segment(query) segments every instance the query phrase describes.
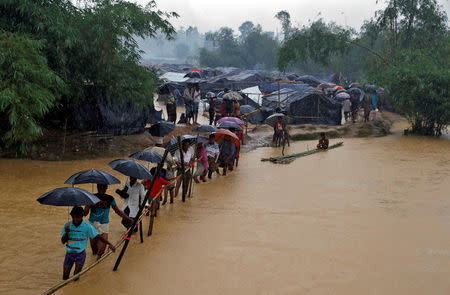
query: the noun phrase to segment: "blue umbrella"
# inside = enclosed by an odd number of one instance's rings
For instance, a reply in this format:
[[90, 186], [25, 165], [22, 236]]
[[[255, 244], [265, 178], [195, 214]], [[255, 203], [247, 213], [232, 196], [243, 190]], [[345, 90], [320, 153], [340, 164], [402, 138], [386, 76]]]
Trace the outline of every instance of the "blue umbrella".
[[58, 188], [46, 193], [37, 199], [38, 202], [45, 205], [60, 206], [81, 206], [95, 204], [101, 200], [91, 193], [85, 190], [79, 188], [67, 187], [62, 188]]
[[149, 129], [149, 133], [153, 136], [162, 137], [170, 133], [174, 130], [175, 126], [173, 122], [162, 121], [158, 121], [158, 122], [152, 125]]
[[131, 158], [138, 159], [136, 160], [141, 160], [153, 163], [159, 163], [161, 162], [163, 158], [161, 155], [154, 151], [148, 150], [143, 150], [145, 151], [140, 151], [129, 156]]
[[113, 161], [108, 164], [111, 168], [127, 176], [133, 177], [139, 179], [151, 179], [152, 177], [151, 173], [141, 164], [133, 160], [125, 159], [118, 159]]
[[236, 130], [237, 131], [241, 131], [243, 130], [242, 127], [241, 127], [237, 124], [233, 122], [229, 122], [225, 121], [227, 122], [223, 122], [218, 125], [219, 128], [226, 129], [232, 129], [232, 128]]
[[217, 132], [220, 130], [214, 126], [210, 125], [200, 125], [193, 129], [194, 132]]
[[65, 182], [65, 184], [69, 184], [73, 185], [78, 184], [83, 184], [90, 183], [110, 185], [113, 184], [120, 184], [120, 180], [111, 174], [104, 171], [93, 169], [82, 171], [77, 173], [68, 178]]

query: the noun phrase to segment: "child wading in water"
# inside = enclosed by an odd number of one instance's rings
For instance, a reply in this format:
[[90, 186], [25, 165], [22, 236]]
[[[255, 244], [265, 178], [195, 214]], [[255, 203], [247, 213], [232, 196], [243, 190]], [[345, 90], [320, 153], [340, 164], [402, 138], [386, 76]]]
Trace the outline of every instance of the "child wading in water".
[[208, 160], [209, 167], [208, 172], [208, 178], [211, 179], [212, 175], [215, 171], [218, 175], [220, 175], [219, 170], [216, 163], [219, 155], [219, 146], [215, 141], [215, 136], [216, 135], [212, 134], [209, 137], [209, 141], [207, 145], [206, 144], [206, 149]]
[[206, 182], [206, 177], [205, 179], [209, 166], [208, 159], [206, 149], [203, 144], [204, 143], [198, 143], [197, 146], [197, 158], [198, 162], [197, 163], [197, 169], [194, 175], [194, 180], [197, 184], [201, 182], [198, 180], [198, 176], [204, 182]]
[[[169, 192], [170, 194], [170, 204], [172, 204], [174, 199], [174, 195], [175, 183], [170, 183], [169, 185], [165, 186], [164, 193], [164, 199], [162, 203], [162, 205], [165, 205], [167, 202]], [[166, 175], [166, 180], [170, 182], [174, 181], [176, 179], [175, 172], [176, 174], [176, 169], [174, 168], [173, 167], [171, 163], [170, 162], [167, 166]]]
[[102, 243], [107, 244], [112, 251], [116, 251], [114, 245], [98, 233], [92, 225], [83, 221], [84, 211], [83, 207], [73, 207], [70, 213], [73, 221], [66, 223], [61, 233], [61, 242], [66, 245], [66, 254], [63, 266], [63, 280], [68, 280], [72, 268], [75, 263], [75, 268], [74, 275], [81, 272], [85, 262], [86, 254], [85, 248], [86, 250], [88, 243], [88, 238], [100, 240]]

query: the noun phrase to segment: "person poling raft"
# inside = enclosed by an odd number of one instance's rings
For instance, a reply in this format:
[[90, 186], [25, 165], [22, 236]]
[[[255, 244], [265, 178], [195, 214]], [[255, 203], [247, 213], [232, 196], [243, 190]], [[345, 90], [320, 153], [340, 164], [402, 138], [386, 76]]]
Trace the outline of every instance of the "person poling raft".
[[[305, 156], [314, 154], [318, 152], [324, 151], [342, 146], [344, 142], [339, 142], [336, 144], [329, 146], [328, 145], [328, 139], [323, 135], [319, 141], [319, 143], [316, 149], [300, 153], [283, 156], [278, 157], [264, 158], [260, 160], [263, 161], [270, 161], [274, 163], [281, 164], [288, 164], [292, 162], [297, 158]], [[326, 142], [326, 147], [325, 145]]]

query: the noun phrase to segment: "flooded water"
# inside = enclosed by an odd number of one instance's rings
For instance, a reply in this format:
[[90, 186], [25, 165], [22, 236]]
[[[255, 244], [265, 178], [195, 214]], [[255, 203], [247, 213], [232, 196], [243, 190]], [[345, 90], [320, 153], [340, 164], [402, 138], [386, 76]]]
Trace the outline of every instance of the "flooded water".
[[[195, 196], [184, 204], [178, 198], [174, 204], [163, 207], [156, 221], [153, 236], [141, 244], [135, 237], [131, 242], [118, 271], [111, 271], [118, 254], [112, 256], [85, 276], [61, 290], [57, 294], [344, 294], [450, 294], [450, 141], [426, 138], [390, 136], [376, 139], [348, 139], [341, 148], [298, 159], [291, 164], [282, 166], [260, 161], [262, 157], [279, 155], [280, 150], [269, 148], [258, 149], [242, 156], [238, 170], [229, 175], [195, 187]], [[0, 254], [0, 292], [7, 294], [35, 294], [45, 290], [60, 280], [64, 249], [59, 240], [59, 233], [67, 218], [67, 208], [43, 206], [35, 201], [41, 194], [62, 184], [72, 174], [82, 169], [95, 168], [109, 171], [107, 164], [110, 158], [93, 161], [65, 162], [42, 162], [19, 160], [0, 160], [0, 183], [3, 190], [0, 209], [1, 235]], [[116, 241], [122, 232], [119, 217], [111, 212], [111, 240]], [[287, 153], [303, 151], [314, 146], [313, 141], [294, 144]], [[95, 259], [88, 255], [87, 264]]]

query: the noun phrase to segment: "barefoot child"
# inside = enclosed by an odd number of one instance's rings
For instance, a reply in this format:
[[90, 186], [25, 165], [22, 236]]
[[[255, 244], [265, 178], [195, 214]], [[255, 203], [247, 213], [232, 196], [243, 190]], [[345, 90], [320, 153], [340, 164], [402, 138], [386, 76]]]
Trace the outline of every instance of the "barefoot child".
[[220, 175], [219, 170], [216, 163], [219, 153], [219, 147], [217, 143], [215, 141], [215, 136], [216, 135], [212, 134], [209, 137], [209, 141], [207, 145], [206, 146], [206, 150], [208, 159], [209, 169], [208, 174], [208, 178], [211, 179], [212, 175], [215, 171], [218, 175]]
[[198, 176], [204, 182], [206, 182], [206, 177], [205, 179], [209, 166], [208, 159], [206, 149], [203, 144], [204, 143], [198, 143], [197, 146], [196, 154], [197, 160], [197, 169], [194, 175], [194, 181], [199, 184]]
[[[158, 211], [160, 206], [159, 206], [161, 199], [163, 191], [163, 186], [170, 184], [171, 183], [161, 176], [165, 176], [165, 171], [161, 171], [159, 176], [156, 180], [149, 195], [149, 198], [147, 202], [146, 206], [149, 206], [151, 201], [155, 198], [156, 203], [155, 218], [157, 215], [157, 211]], [[147, 180], [142, 183], [147, 191], [149, 189], [151, 184], [151, 180]], [[153, 176], [156, 172], [156, 168], [154, 166], [150, 171]]]
[[[175, 183], [170, 183], [169, 185], [165, 186], [164, 193], [164, 199], [162, 205], [165, 205], [167, 202], [168, 194], [170, 194], [170, 204], [172, 204], [174, 199], [174, 195]], [[172, 165], [172, 163], [168, 163], [166, 171], [166, 180], [170, 182], [174, 181], [176, 178], [175, 173], [176, 175], [176, 170]]]
[[[90, 211], [89, 223], [96, 229], [99, 234], [106, 239], [108, 239], [109, 225], [109, 218], [110, 208], [114, 208], [113, 209], [117, 215], [127, 220], [131, 223], [134, 221], [129, 217], [121, 210], [118, 207], [114, 198], [110, 195], [106, 194], [108, 186], [104, 184], [97, 184], [98, 193], [94, 194], [101, 200], [99, 202], [93, 205], [89, 205], [84, 208], [84, 215], [87, 216]], [[90, 243], [93, 254], [97, 255], [97, 259], [100, 259], [106, 249], [106, 245], [101, 240], [97, 239], [90, 239]]]
[[107, 244], [112, 251], [116, 251], [114, 245], [98, 233], [93, 226], [88, 223], [83, 221], [84, 211], [83, 207], [73, 207], [70, 214], [73, 217], [71, 222], [66, 223], [61, 233], [61, 242], [66, 245], [66, 254], [63, 266], [63, 280], [67, 280], [69, 276], [74, 263], [75, 267], [74, 275], [81, 272], [85, 262], [86, 254], [85, 250], [88, 244], [88, 238], [100, 240], [102, 243]]

